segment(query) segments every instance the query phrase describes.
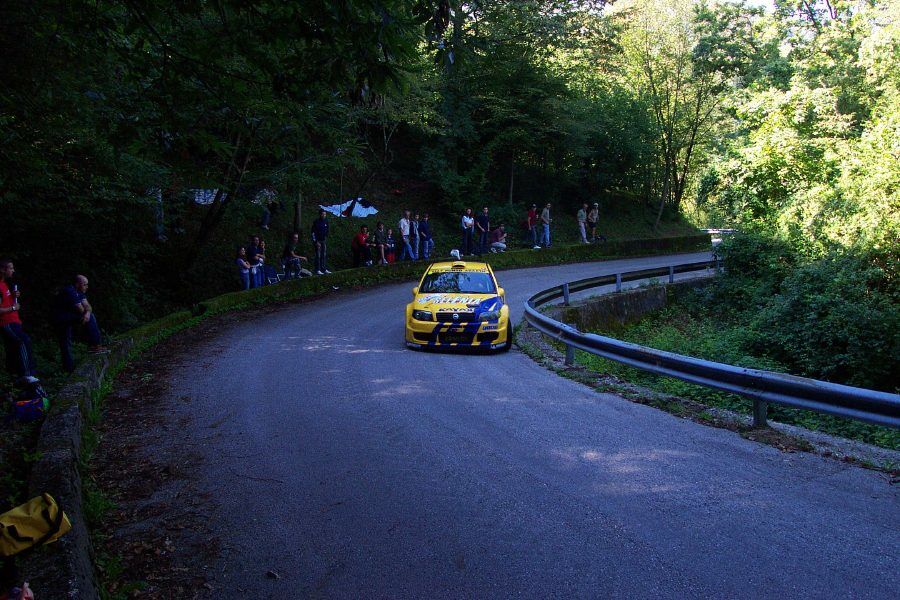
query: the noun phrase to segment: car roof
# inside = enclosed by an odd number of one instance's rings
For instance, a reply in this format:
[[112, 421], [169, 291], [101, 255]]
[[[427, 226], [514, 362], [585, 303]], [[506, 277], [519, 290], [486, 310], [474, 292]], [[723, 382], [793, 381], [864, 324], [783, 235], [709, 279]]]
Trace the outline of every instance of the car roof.
[[461, 272], [477, 272], [490, 273], [492, 272], [488, 264], [481, 262], [449, 261], [445, 262], [433, 263], [427, 271], [427, 273], [456, 271]]

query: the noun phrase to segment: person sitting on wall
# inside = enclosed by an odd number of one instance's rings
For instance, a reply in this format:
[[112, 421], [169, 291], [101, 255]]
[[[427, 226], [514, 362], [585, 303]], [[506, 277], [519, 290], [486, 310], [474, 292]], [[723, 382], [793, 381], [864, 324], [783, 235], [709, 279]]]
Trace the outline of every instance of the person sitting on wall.
[[282, 257], [283, 268], [287, 277], [304, 277], [311, 276], [311, 272], [301, 266], [301, 262], [307, 261], [307, 257], [297, 254], [297, 248], [299, 244], [299, 233], [295, 232], [289, 236], [289, 237], [283, 250]]
[[506, 251], [507, 245], [506, 240], [507, 236], [503, 222], [496, 229], [491, 232], [491, 246], [490, 251], [493, 253]]
[[369, 266], [372, 264], [368, 228], [366, 225], [362, 225], [359, 232], [353, 238], [351, 242], [351, 247], [353, 266], [358, 267], [362, 265]]
[[394, 237], [392, 228], [388, 228], [387, 233], [385, 248], [385, 253], [388, 263], [394, 263], [396, 259], [396, 251], [397, 243]]
[[74, 368], [74, 360], [71, 353], [71, 345], [74, 334], [82, 337], [88, 344], [90, 353], [96, 354], [109, 352], [102, 344], [102, 339], [99, 327], [91, 305], [87, 300], [86, 293], [89, 283], [87, 278], [82, 275], [76, 275], [72, 284], [65, 286], [57, 295], [54, 301], [52, 316], [52, 323], [59, 343], [63, 368], [70, 373]]
[[386, 254], [387, 250], [387, 233], [383, 222], [379, 221], [376, 226], [376, 229], [372, 237], [373, 247], [378, 258], [378, 265], [386, 265], [388, 262]]

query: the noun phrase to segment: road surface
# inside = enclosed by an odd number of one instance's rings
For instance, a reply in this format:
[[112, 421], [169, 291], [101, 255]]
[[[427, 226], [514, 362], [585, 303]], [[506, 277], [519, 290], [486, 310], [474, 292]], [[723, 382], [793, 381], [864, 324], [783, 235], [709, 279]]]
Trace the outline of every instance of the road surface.
[[[212, 570], [216, 590], [252, 589], [253, 597], [450, 598], [686, 598], [828, 597], [895, 598], [900, 594], [900, 493], [881, 474], [805, 453], [790, 454], [586, 387], [546, 371], [519, 352], [474, 356], [413, 351], [403, 347], [403, 311], [413, 284], [384, 286], [357, 294], [338, 294], [228, 327], [209, 343], [212, 360], [184, 356], [170, 381], [172, 397], [191, 397], [182, 417], [196, 433], [203, 457], [201, 486], [214, 495], [217, 506], [212, 524], [223, 541], [222, 559]], [[498, 274], [518, 322], [527, 295], [560, 282], [607, 272], [672, 264], [672, 258], [639, 258], [611, 262], [512, 271]], [[676, 263], [707, 259], [704, 253], [674, 257]], [[281, 578], [265, 579], [268, 569]]]

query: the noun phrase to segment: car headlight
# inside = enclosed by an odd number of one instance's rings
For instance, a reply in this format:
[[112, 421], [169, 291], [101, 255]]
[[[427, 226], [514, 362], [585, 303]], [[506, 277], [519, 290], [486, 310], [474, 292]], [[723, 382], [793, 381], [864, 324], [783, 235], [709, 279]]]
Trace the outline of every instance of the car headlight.
[[497, 310], [482, 313], [479, 317], [479, 321], [488, 321], [499, 320], [501, 311], [499, 309]]
[[433, 315], [430, 311], [418, 310], [413, 310], [412, 315], [415, 320], [424, 321], [433, 321]]

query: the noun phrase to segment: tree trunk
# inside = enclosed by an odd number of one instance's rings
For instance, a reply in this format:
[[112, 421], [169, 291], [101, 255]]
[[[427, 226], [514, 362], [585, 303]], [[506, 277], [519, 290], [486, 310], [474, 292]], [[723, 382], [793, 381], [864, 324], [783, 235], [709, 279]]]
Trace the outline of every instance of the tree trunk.
[[664, 173], [663, 184], [663, 188], [660, 195], [659, 208], [658, 206], [657, 216], [652, 230], [657, 233], [662, 214], [670, 192], [671, 178], [671, 167], [669, 158], [667, 156]]
[[[221, 221], [225, 213], [228, 203], [236, 194], [247, 170], [252, 154], [252, 145], [248, 145], [241, 165], [237, 167], [239, 147], [237, 148], [231, 162], [226, 170], [222, 183], [228, 186], [227, 192], [223, 187], [219, 187], [213, 202], [201, 221], [199, 232], [193, 243], [185, 254], [185, 259], [182, 273], [187, 272], [193, 265], [202, 249], [211, 237], [212, 233]], [[234, 168], [238, 169], [233, 177], [229, 177]]]

